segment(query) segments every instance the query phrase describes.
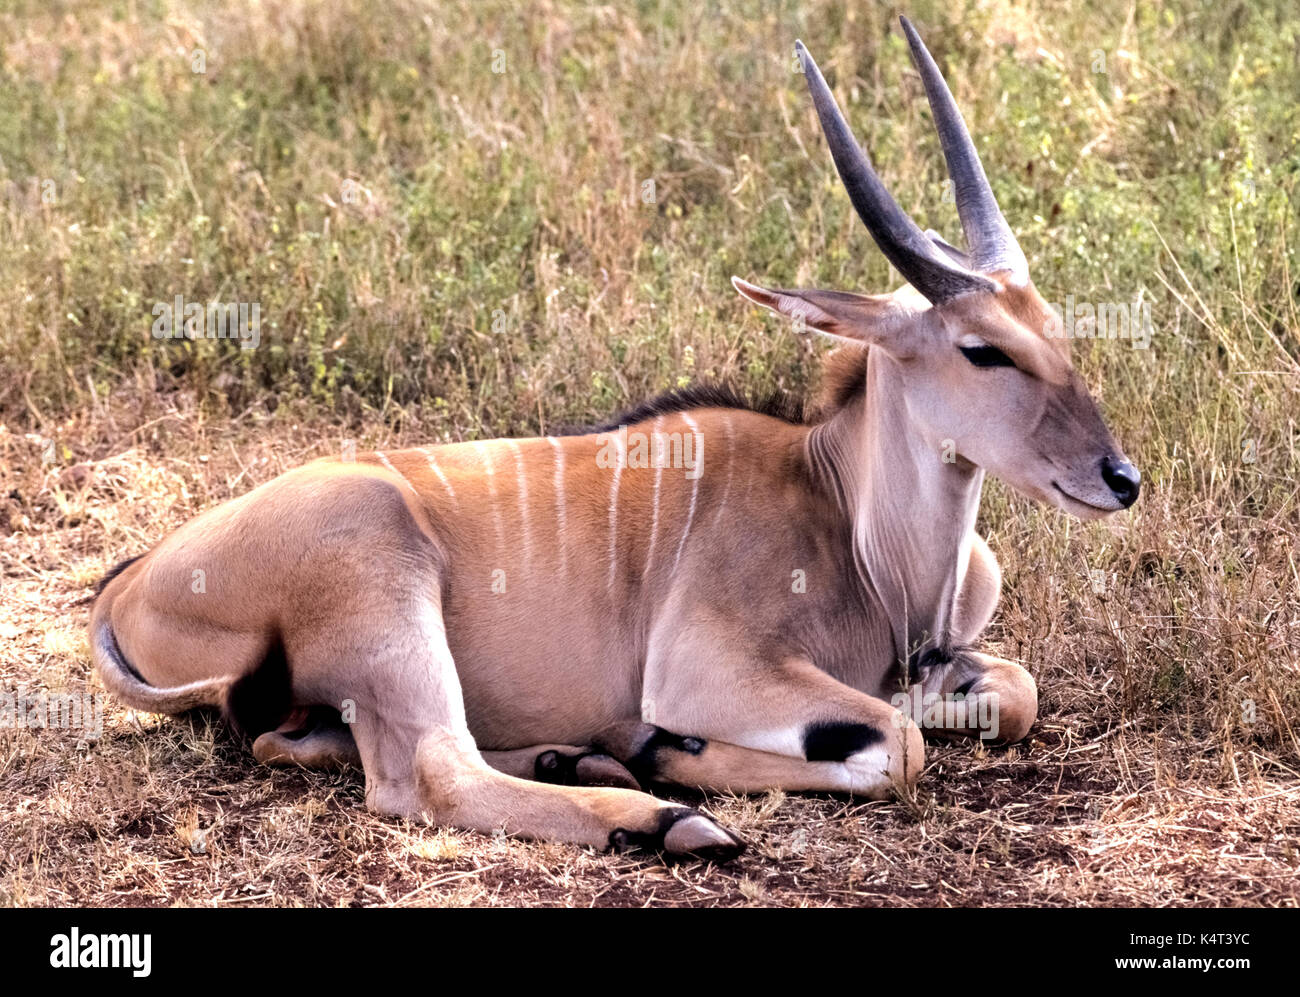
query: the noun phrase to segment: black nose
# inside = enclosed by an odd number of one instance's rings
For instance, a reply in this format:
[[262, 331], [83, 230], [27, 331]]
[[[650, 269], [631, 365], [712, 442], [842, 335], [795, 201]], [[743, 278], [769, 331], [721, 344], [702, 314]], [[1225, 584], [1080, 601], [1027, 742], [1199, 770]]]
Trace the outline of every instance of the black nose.
[[1140, 473], [1133, 465], [1124, 460], [1120, 460], [1108, 455], [1101, 461], [1101, 472], [1104, 480], [1124, 507], [1130, 507], [1138, 497], [1140, 489]]

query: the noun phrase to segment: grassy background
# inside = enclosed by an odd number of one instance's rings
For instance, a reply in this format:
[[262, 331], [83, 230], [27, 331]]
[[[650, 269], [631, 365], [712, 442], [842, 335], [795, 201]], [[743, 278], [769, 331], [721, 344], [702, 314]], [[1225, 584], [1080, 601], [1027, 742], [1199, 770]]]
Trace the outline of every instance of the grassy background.
[[[523, 433], [600, 417], [651, 392], [705, 376], [802, 394], [815, 383], [820, 349], [740, 303], [726, 278], [882, 292], [897, 283], [838, 187], [791, 51], [796, 36], [810, 46], [895, 195], [921, 224], [959, 233], [928, 111], [890, 4], [760, 1], [623, 4], [276, 0], [254, 3], [9, 0], [0, 26], [0, 574], [5, 687], [93, 688], [76, 600], [100, 571], [203, 508], [352, 437], [377, 446]], [[1007, 575], [992, 644], [1034, 671], [1043, 694], [1040, 728], [1027, 747], [990, 759], [972, 749], [941, 749], [922, 804], [842, 809], [814, 801], [716, 804], [760, 842], [758, 866], [708, 882], [710, 901], [1075, 902], [1296, 902], [1294, 835], [1300, 831], [1300, 575], [1296, 484], [1300, 463], [1300, 263], [1296, 254], [1300, 160], [1300, 19], [1289, 2], [914, 2], [905, 6], [945, 70], [1046, 299], [1152, 302], [1153, 344], [1078, 341], [1074, 356], [1146, 482], [1142, 500], [1122, 521], [1081, 527], [990, 485], [980, 520]], [[181, 792], [199, 742], [227, 777], [248, 765], [212, 731], [177, 724], [157, 755], [140, 755], [140, 732], [119, 712], [115, 737], [86, 753], [46, 732], [0, 731], [0, 803], [10, 847], [0, 897], [19, 903], [117, 899], [116, 888], [84, 870], [79, 835], [213, 822], [211, 807]], [[261, 303], [262, 346], [153, 341], [151, 308], [176, 297]], [[866, 835], [900, 861], [942, 871], [949, 890], [840, 892], [836, 872]], [[1013, 825], [1000, 861], [975, 860], [1000, 800], [981, 780], [1010, 781], [1050, 848], [1023, 851]], [[751, 882], [794, 860], [788, 836], [826, 820], [838, 830], [811, 893]], [[474, 901], [588, 901], [619, 860], [585, 856], [568, 890], [492, 888]], [[225, 889], [163, 880], [124, 891], [136, 902], [219, 899]], [[307, 888], [297, 879], [268, 902], [371, 902], [367, 893]], [[355, 791], [339, 821], [390, 848], [390, 826], [358, 814]], [[327, 813], [338, 783], [303, 775], [291, 790]], [[126, 768], [142, 781], [105, 812], [101, 788]], [[479, 862], [473, 836], [425, 861]], [[568, 854], [515, 844], [518, 869]], [[143, 861], [160, 847], [150, 833], [126, 851]]]

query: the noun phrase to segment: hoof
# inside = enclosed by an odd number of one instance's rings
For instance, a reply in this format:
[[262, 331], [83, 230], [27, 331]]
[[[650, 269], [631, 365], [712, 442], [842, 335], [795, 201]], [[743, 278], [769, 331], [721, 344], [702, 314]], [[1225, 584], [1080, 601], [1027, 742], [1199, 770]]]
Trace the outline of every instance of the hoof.
[[588, 786], [622, 788], [640, 791], [640, 784], [624, 766], [612, 757], [598, 752], [579, 757], [575, 767], [575, 773], [579, 785]]
[[255, 739], [252, 750], [255, 760], [261, 764], [272, 766], [288, 766], [294, 764], [292, 748], [287, 738], [277, 732], [272, 731], [264, 733]]
[[745, 844], [729, 832], [702, 815], [694, 814], [678, 821], [668, 830], [664, 840], [665, 852], [686, 855], [717, 863], [723, 863], [735, 858], [745, 850]]
[[549, 750], [539, 754], [535, 762], [534, 775], [536, 781], [561, 785], [623, 788], [637, 790], [642, 787], [625, 767], [609, 755], [593, 751], [575, 755], [566, 755], [556, 750]]
[[658, 851], [668, 856], [693, 858], [721, 864], [730, 861], [743, 853], [746, 847], [745, 843], [700, 813], [683, 807], [668, 813], [658, 832], [635, 832], [619, 829], [610, 834], [610, 845], [616, 852], [637, 848]]
[[286, 734], [281, 730], [269, 731], [259, 736], [253, 743], [252, 752], [257, 762], [270, 766], [299, 766], [312, 769], [339, 770], [361, 766], [360, 756], [350, 732], [338, 727], [321, 726], [313, 729], [294, 730]]

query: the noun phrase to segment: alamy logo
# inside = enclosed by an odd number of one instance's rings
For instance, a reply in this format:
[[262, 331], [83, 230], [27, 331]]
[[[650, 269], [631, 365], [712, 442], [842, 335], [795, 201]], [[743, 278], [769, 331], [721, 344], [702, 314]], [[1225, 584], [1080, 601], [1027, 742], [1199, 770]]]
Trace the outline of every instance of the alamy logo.
[[173, 302], [158, 302], [153, 308], [152, 337], [159, 340], [170, 339], [225, 339], [238, 340], [242, 349], [254, 349], [260, 344], [260, 302], [241, 302], [233, 303], [211, 302], [205, 306], [199, 302], [186, 302], [182, 295], [176, 295]]
[[55, 968], [130, 968], [134, 977], [149, 977], [151, 970], [151, 934], [104, 934], [88, 933], [83, 935], [77, 927], [71, 927], [69, 934], [57, 934], [51, 937], [50, 965]]
[[1137, 350], [1149, 347], [1153, 332], [1150, 301], [1141, 301], [1141, 296], [1132, 302], [1104, 302], [1076, 301], [1075, 295], [1067, 295], [1064, 308], [1056, 303], [1048, 303], [1054, 314], [1046, 323], [1043, 333], [1046, 338], [1062, 338], [1129, 339]]
[[0, 692], [0, 729], [25, 728], [31, 729], [48, 728], [84, 731], [83, 736], [88, 740], [97, 740], [103, 734], [104, 700], [103, 694], [43, 693], [29, 694], [25, 686], [19, 685], [14, 692], [6, 691]]
[[893, 721], [901, 728], [909, 717], [922, 730], [978, 730], [981, 740], [997, 739], [999, 729], [999, 698], [996, 693], [969, 695], [958, 693], [941, 694], [934, 692], [922, 694], [921, 684], [913, 684], [909, 690], [896, 693], [891, 699], [891, 705], [898, 711]]
[[596, 458], [597, 466], [603, 468], [652, 469], [672, 468], [685, 470], [685, 479], [696, 480], [702, 475], [703, 452], [703, 436], [696, 432], [650, 432], [630, 431], [625, 424], [616, 431], [599, 434], [597, 441], [601, 446]]

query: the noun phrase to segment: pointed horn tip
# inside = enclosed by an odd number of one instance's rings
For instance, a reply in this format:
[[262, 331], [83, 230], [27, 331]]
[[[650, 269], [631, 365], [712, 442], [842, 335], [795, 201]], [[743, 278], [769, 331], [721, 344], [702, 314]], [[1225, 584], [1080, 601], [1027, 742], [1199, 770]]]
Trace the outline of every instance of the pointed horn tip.
[[908, 18], [904, 15], [900, 15], [900, 20], [905, 36], [908, 41], [910, 48], [915, 58], [921, 52], [928, 52], [918, 32]]
[[806, 70], [809, 65], [815, 66], [815, 62], [807, 48], [802, 41], [797, 39], [795, 43], [795, 52], [800, 61], [802, 67]]

